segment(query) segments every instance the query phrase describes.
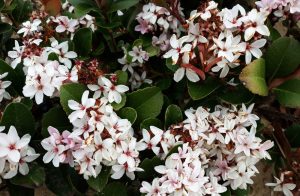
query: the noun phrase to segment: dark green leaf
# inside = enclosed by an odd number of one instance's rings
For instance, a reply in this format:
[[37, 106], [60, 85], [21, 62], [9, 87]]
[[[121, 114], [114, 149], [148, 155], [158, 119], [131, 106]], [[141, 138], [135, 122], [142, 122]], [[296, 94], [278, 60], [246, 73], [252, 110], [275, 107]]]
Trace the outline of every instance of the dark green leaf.
[[295, 124], [287, 128], [285, 132], [284, 133], [286, 134], [286, 138], [287, 137], [290, 144], [293, 148], [299, 148], [300, 146], [300, 124]]
[[146, 119], [143, 121], [142, 122], [140, 125], [140, 129], [144, 129], [149, 130], [150, 128], [150, 126], [154, 126], [160, 128], [162, 128], [162, 123], [159, 119], [153, 118], [150, 118]]
[[216, 80], [212, 78], [208, 78], [204, 81], [201, 81], [197, 83], [189, 82], [188, 83], [188, 90], [189, 94], [193, 100], [199, 100], [204, 98], [208, 96], [213, 92], [220, 87], [220, 85], [217, 80]]
[[124, 107], [126, 108], [122, 108], [118, 113], [119, 117], [123, 119], [128, 119], [132, 124], [136, 121], [137, 115], [137, 113], [135, 109], [128, 107]]
[[128, 9], [129, 8], [135, 5], [140, 1], [138, 0], [119, 0], [114, 2], [113, 2], [108, 10], [109, 13], [114, 12], [118, 10]]
[[171, 105], [166, 109], [165, 118], [165, 128], [167, 129], [170, 125], [178, 123], [184, 120], [183, 119], [183, 118], [181, 110], [177, 105]]
[[109, 184], [104, 188], [104, 189], [102, 193], [103, 196], [127, 196], [127, 190], [125, 185], [119, 182], [113, 182]]
[[232, 190], [233, 195], [238, 196], [248, 196], [249, 194], [249, 188], [247, 189], [242, 189]]
[[34, 122], [35, 124], [34, 118], [32, 114], [29, 110], [28, 107], [21, 103], [10, 103], [5, 109], [1, 120], [1, 124], [2, 126], [6, 126], [6, 129], [13, 125], [16, 129], [17, 130], [19, 135], [23, 135], [28, 133], [33, 136], [35, 129]]
[[118, 85], [121, 84], [125, 85], [126, 84], [128, 80], [128, 76], [127, 72], [126, 72], [119, 70], [114, 73], [117, 75], [117, 83]]
[[125, 106], [126, 102], [127, 99], [126, 94], [122, 94], [122, 99], [120, 103], [116, 103], [116, 102], [111, 103], [112, 107], [113, 105], [114, 110], [119, 110]]
[[69, 115], [72, 111], [68, 106], [68, 100], [73, 100], [78, 102], [81, 103], [81, 98], [83, 93], [86, 89], [86, 86], [82, 84], [73, 83], [71, 84], [67, 84], [63, 85], [60, 89], [60, 102], [65, 112]]
[[66, 114], [62, 108], [60, 107], [53, 107], [55, 108], [51, 108], [48, 112], [44, 114], [42, 121], [42, 131], [41, 133], [45, 138], [49, 136], [49, 134], [47, 130], [49, 126], [55, 127], [57, 129], [62, 132], [62, 131], [67, 130], [71, 131], [72, 127]]
[[[22, 92], [23, 87], [23, 83], [22, 78], [19, 77], [18, 73], [16, 73], [16, 70], [15, 70], [9, 65], [4, 61], [0, 59], [0, 73], [2, 74], [6, 72], [8, 72], [8, 74], [6, 78], [5, 76], [5, 80], [8, 80], [12, 82], [11, 86], [20, 93], [21, 92]], [[23, 74], [24, 76], [24, 73]]]
[[17, 0], [15, 0], [11, 3], [16, 5], [17, 6], [13, 9], [12, 13], [14, 20], [20, 24], [28, 19], [33, 7], [31, 1]]
[[12, 29], [11, 25], [10, 25], [7, 23], [0, 23], [0, 34], [7, 33], [8, 32]]
[[269, 79], [270, 80], [275, 77], [281, 77], [286, 76], [291, 73], [297, 68], [300, 63], [300, 45], [299, 41], [298, 41], [293, 38], [287, 37], [283, 37], [274, 41], [270, 47], [269, 48], [266, 54], [266, 73]]
[[89, 28], [82, 28], [77, 31], [76, 31], [73, 39], [75, 48], [75, 51], [79, 54], [77, 55], [86, 56], [91, 52], [92, 46], [92, 30]]
[[147, 158], [144, 159], [140, 165], [140, 169], [141, 168], [145, 171], [139, 172], [137, 173], [139, 178], [143, 179], [150, 179], [155, 177], [157, 173], [154, 169], [155, 166], [162, 165], [163, 163], [163, 161], [158, 157], [156, 156], [151, 159]]
[[153, 118], [159, 115], [161, 111], [163, 104], [163, 96], [160, 89], [157, 87], [146, 87], [148, 88], [141, 89], [134, 92], [128, 94], [126, 106], [134, 108], [137, 112], [138, 116], [137, 119], [137, 123], [139, 123], [148, 118]]
[[279, 86], [273, 89], [273, 90], [276, 95], [276, 97], [281, 104], [285, 106], [295, 108], [300, 107], [300, 79], [293, 79], [285, 82]]
[[30, 168], [30, 169], [29, 173], [25, 176], [19, 174], [10, 180], [10, 182], [16, 185], [32, 187], [39, 186], [43, 184], [45, 180], [45, 172], [43, 167], [36, 165], [34, 167]]
[[172, 80], [169, 78], [161, 78], [163, 79], [159, 79], [155, 85], [155, 86], [159, 87], [162, 91], [167, 89], [171, 86]]
[[240, 104], [244, 103], [246, 104], [252, 101], [254, 97], [254, 94], [253, 94], [242, 85], [240, 83], [238, 86], [226, 88], [226, 90], [224, 93], [220, 94], [219, 98], [223, 101], [228, 103], [235, 104]]
[[107, 167], [102, 169], [100, 174], [95, 178], [94, 177], [90, 177], [87, 181], [87, 183], [88, 183], [90, 187], [92, 187], [95, 191], [100, 192], [103, 190], [107, 183], [110, 176], [110, 174], [111, 168], [110, 168]]

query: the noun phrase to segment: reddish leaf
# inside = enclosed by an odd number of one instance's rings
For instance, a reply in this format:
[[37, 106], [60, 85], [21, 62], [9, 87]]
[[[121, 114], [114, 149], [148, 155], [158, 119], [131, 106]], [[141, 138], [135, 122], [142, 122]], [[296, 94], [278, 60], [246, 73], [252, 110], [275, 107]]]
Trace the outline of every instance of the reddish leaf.
[[61, 11], [61, 1], [59, 0], [41, 0], [44, 6], [45, 6], [45, 10], [48, 14], [53, 15], [58, 15]]

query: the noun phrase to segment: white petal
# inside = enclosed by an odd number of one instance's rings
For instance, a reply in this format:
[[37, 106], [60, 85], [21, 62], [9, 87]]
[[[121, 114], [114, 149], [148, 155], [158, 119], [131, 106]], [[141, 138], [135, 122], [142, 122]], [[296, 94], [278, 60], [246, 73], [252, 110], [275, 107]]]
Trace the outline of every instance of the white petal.
[[174, 81], [178, 82], [183, 79], [183, 78], [185, 74], [185, 68], [181, 68], [177, 69], [177, 70], [174, 74], [174, 78], [173, 76], [174, 80]]

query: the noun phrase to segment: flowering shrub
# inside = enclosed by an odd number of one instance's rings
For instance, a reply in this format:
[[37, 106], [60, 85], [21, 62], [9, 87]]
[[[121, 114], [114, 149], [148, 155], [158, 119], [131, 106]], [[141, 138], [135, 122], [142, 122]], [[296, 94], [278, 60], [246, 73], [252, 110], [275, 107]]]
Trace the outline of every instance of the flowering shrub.
[[300, 185], [299, 133], [300, 129], [300, 0], [222, 1], [203, 1], [155, 0], [150, 1], [134, 0], [1, 0], [0, 5], [1, 14], [0, 31], [1, 45], [0, 80], [0, 188], [14, 194], [25, 194], [32, 195], [36, 187], [45, 187], [57, 195], [84, 195], [88, 193], [110, 195], [248, 195], [255, 184], [254, 176], [259, 176], [260, 172], [257, 166], [263, 163], [274, 168], [273, 178], [266, 182], [266, 189], [282, 192], [286, 196], [297, 195]]

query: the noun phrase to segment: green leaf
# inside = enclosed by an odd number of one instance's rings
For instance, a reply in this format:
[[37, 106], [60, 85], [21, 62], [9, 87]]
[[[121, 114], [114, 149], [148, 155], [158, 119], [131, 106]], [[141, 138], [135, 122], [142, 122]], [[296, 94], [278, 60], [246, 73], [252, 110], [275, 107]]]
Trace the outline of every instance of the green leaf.
[[258, 59], [257, 59], [252, 62], [244, 68], [243, 69], [239, 76], [239, 78], [243, 83], [247, 89], [249, 89], [252, 93], [257, 94], [261, 96], [267, 96], [268, 94], [268, 88], [265, 79], [265, 60], [262, 58]]
[[20, 24], [28, 19], [31, 12], [33, 8], [32, 3], [29, 1], [19, 0], [15, 0], [11, 3], [16, 5], [17, 6], [13, 9], [12, 14], [12, 15], [15, 21], [16, 22], [20, 23]]
[[128, 73], [120, 70], [116, 71], [115, 73], [117, 76], [117, 83], [118, 85], [121, 84], [125, 85], [127, 83], [128, 79]]
[[135, 5], [140, 1], [138, 0], [119, 0], [114, 2], [113, 2], [108, 10], [109, 13], [116, 12], [114, 11], [120, 10], [127, 9]]
[[233, 195], [238, 196], [248, 196], [249, 192], [249, 188], [245, 189], [242, 189], [232, 190]]
[[44, 114], [42, 121], [42, 131], [41, 133], [45, 138], [49, 136], [49, 134], [47, 130], [49, 126], [55, 127], [57, 129], [61, 132], [65, 130], [67, 130], [71, 131], [72, 127], [66, 114], [62, 108], [60, 107], [53, 107], [55, 108], [51, 108], [48, 112]]
[[13, 68], [4, 61], [1, 58], [0, 61], [0, 73], [2, 74], [6, 72], [8, 72], [8, 75], [4, 78], [12, 82], [11, 86], [20, 93], [21, 92], [22, 92], [23, 87], [24, 83], [23, 82], [22, 77], [19, 76]]
[[25, 186], [29, 186], [31, 187], [38, 186], [42, 185], [45, 181], [45, 172], [43, 167], [36, 165], [33, 166], [35, 167], [30, 168], [29, 173], [25, 176], [19, 174], [10, 180], [10, 182], [16, 185]]
[[81, 84], [73, 83], [69, 84], [67, 84], [63, 85], [60, 89], [60, 102], [65, 112], [69, 115], [72, 111], [68, 106], [68, 100], [73, 100], [78, 102], [81, 103], [81, 99], [82, 95], [83, 94], [85, 90], [87, 90], [85, 85]]
[[89, 3], [83, 2], [85, 3], [79, 3], [75, 6], [75, 10], [74, 11], [77, 18], [79, 18], [87, 14], [91, 11], [101, 11], [96, 8], [98, 8], [96, 4], [92, 2], [93, 3]]
[[136, 121], [137, 115], [137, 114], [136, 110], [130, 107], [124, 107], [126, 108], [122, 108], [118, 113], [119, 117], [123, 119], [128, 119], [132, 124]]
[[33, 101], [29, 98], [27, 97], [23, 97], [25, 98], [21, 98], [23, 99], [19, 102], [25, 105], [25, 107], [26, 105], [28, 109], [31, 110], [33, 105]]
[[5, 108], [1, 121], [1, 126], [6, 126], [6, 129], [13, 125], [16, 129], [17, 130], [19, 135], [23, 135], [29, 133], [27, 134], [33, 135], [35, 130], [35, 124], [34, 118], [32, 114], [29, 110], [28, 107], [21, 103], [11, 103]]
[[293, 79], [285, 82], [279, 86], [273, 89], [274, 93], [275, 93], [276, 97], [280, 103], [281, 104], [285, 106], [295, 108], [300, 107], [300, 79]]
[[162, 128], [162, 123], [159, 119], [153, 118], [149, 118], [147, 119], [146, 119], [143, 121], [142, 122], [140, 125], [140, 129], [142, 130], [143, 129], [149, 130], [150, 128], [150, 126], [154, 126], [160, 128]]
[[127, 190], [125, 185], [119, 182], [113, 182], [109, 184], [104, 188], [104, 189], [102, 193], [103, 196], [127, 196]]
[[163, 96], [160, 89], [157, 87], [146, 87], [148, 88], [141, 89], [134, 92], [128, 94], [126, 106], [134, 108], [137, 112], [138, 116], [137, 119], [137, 123], [139, 123], [148, 118], [153, 118], [159, 115], [161, 111], [163, 104]]
[[172, 80], [169, 78], [161, 78], [163, 79], [159, 79], [155, 84], [155, 86], [159, 87], [162, 91], [167, 89], [171, 86]]
[[8, 23], [0, 23], [0, 34], [6, 33], [12, 30], [11, 24], [10, 26]]
[[155, 56], [159, 54], [160, 52], [160, 48], [155, 46], [151, 46], [153, 45], [150, 46], [145, 48], [145, 51], [148, 53], [149, 57]]
[[299, 148], [300, 146], [300, 124], [293, 124], [293, 125], [287, 128], [284, 133], [285, 133], [286, 137], [287, 137], [290, 144], [293, 148]]
[[245, 103], [245, 104], [249, 103], [253, 100], [254, 96], [254, 94], [253, 94], [241, 84], [238, 85], [233, 87], [232, 86], [228, 87], [224, 93], [220, 94], [219, 97], [221, 100], [227, 103], [234, 104], [240, 104]]
[[298, 41], [293, 38], [287, 37], [283, 37], [274, 41], [270, 47], [269, 48], [266, 54], [266, 73], [269, 79], [270, 80], [275, 77], [281, 77], [286, 76], [293, 72], [298, 66], [300, 63], [300, 45], [299, 41]]
[[218, 81], [212, 78], [208, 78], [204, 81], [201, 81], [197, 83], [189, 82], [188, 83], [188, 90], [189, 94], [193, 100], [199, 100], [204, 98], [208, 96], [220, 87], [220, 85]]
[[147, 158], [144, 159], [140, 165], [140, 169], [141, 168], [145, 171], [137, 172], [138, 177], [144, 180], [145, 179], [152, 179], [156, 176], [157, 172], [154, 169], [155, 166], [162, 165], [163, 163], [163, 161], [158, 157], [156, 156], [151, 159]]
[[92, 30], [89, 28], [82, 28], [77, 31], [76, 31], [73, 39], [75, 48], [75, 51], [79, 54], [77, 55], [84, 56], [88, 56], [92, 49]]
[[110, 174], [111, 168], [107, 167], [105, 168], [103, 168], [100, 173], [96, 178], [92, 177], [90, 177], [87, 181], [88, 185], [95, 190], [95, 191], [100, 192], [103, 190], [107, 183], [110, 176]]
[[165, 128], [168, 128], [170, 125], [178, 123], [183, 121], [183, 118], [181, 109], [176, 105], [171, 105], [166, 109], [165, 116]]
[[167, 155], [166, 158], [167, 160], [167, 156], [168, 158], [171, 154], [175, 153], [178, 153], [178, 148], [183, 146], [181, 145], [183, 144], [179, 144], [175, 146], [171, 149], [170, 150]]
[[167, 68], [173, 72], [177, 72], [175, 71], [180, 67], [176, 64], [174, 64], [174, 66], [171, 58], [167, 58], [169, 59], [166, 59], [166, 64]]
[[231, 191], [228, 187], [227, 190], [227, 191], [223, 193], [221, 193], [221, 196], [231, 196]]
[[113, 109], [118, 111], [119, 110], [125, 106], [126, 102], [127, 99], [126, 94], [122, 94], [122, 99], [120, 103], [116, 103], [116, 102], [111, 103], [111, 104], [113, 108]]

